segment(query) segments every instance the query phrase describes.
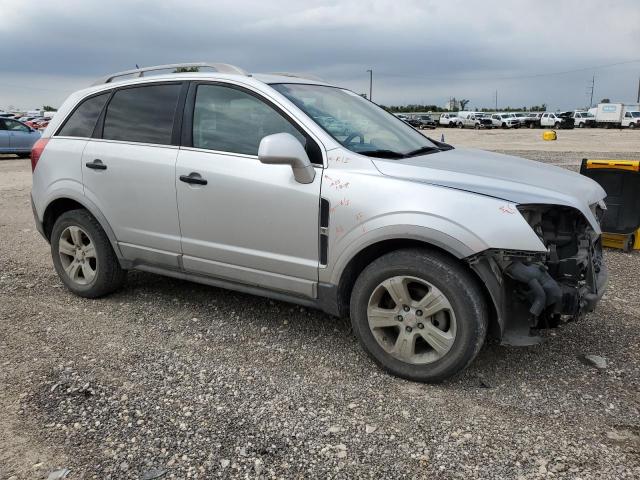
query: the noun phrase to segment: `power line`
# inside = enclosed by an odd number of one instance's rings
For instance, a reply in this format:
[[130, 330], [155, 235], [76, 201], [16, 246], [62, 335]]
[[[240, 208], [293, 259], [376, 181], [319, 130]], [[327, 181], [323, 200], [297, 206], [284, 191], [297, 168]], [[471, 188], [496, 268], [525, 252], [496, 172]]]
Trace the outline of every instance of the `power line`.
[[449, 79], [473, 81], [490, 81], [511, 80], [535, 78], [550, 76], [562, 75], [579, 72], [596, 70], [634, 63], [639, 63], [640, 59], [632, 60], [578, 68], [570, 70], [541, 73], [535, 73], [511, 76], [481, 77], [472, 77], [460, 75], [453, 75], [449, 73], [441, 74], [430, 74], [426, 75], [416, 74], [415, 75], [396, 73], [377, 73], [378, 76], [387, 77], [410, 78], [437, 78], [446, 80]]

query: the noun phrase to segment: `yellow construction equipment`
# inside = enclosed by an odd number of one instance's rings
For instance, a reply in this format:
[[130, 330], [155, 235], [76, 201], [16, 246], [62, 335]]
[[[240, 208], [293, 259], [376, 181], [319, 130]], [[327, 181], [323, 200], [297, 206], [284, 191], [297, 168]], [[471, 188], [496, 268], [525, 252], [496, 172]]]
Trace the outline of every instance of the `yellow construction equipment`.
[[581, 166], [580, 173], [593, 179], [599, 183], [607, 193], [606, 203], [608, 207], [601, 222], [603, 246], [621, 249], [625, 251], [640, 250], [640, 160], [583, 159]]
[[549, 131], [544, 131], [542, 136], [543, 140], [548, 141], [552, 141], [557, 139], [557, 135], [555, 131], [551, 130]]

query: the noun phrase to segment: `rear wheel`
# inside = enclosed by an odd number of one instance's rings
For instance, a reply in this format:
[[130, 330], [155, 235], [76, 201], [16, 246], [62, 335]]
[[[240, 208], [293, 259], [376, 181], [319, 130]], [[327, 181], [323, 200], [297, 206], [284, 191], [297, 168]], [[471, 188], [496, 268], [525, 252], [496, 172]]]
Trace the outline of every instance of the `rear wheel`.
[[559, 129], [560, 127], [560, 122], [556, 122], [554, 125], [555, 130], [556, 129]]
[[353, 328], [363, 348], [374, 361], [388, 372], [407, 379], [424, 382], [439, 382], [450, 377], [463, 369], [474, 359], [484, 343], [487, 325], [487, 308], [482, 294], [476, 282], [466, 270], [454, 260], [439, 252], [417, 249], [408, 249], [393, 252], [383, 256], [371, 263], [359, 276], [352, 292], [350, 309]]
[[462, 122], [460, 122], [457, 124], [458, 128], [462, 129], [464, 126]]
[[60, 278], [67, 288], [79, 296], [90, 298], [94, 298], [106, 295], [120, 288], [126, 278], [126, 273], [121, 267], [113, 250], [106, 234], [96, 219], [85, 210], [78, 209], [63, 213], [56, 221], [53, 227], [51, 235], [51, 249], [54, 266]]

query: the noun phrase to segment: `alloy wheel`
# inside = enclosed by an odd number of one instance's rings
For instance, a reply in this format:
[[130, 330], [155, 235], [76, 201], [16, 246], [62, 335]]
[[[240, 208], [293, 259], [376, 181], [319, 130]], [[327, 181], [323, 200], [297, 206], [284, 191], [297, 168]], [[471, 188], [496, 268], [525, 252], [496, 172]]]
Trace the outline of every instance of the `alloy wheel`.
[[69, 226], [62, 231], [59, 241], [58, 250], [62, 267], [69, 278], [75, 283], [82, 285], [86, 285], [91, 283], [95, 277], [97, 272], [97, 259], [95, 247], [90, 237], [84, 230], [77, 226]]
[[384, 281], [375, 288], [368, 301], [367, 314], [369, 327], [378, 345], [396, 359], [412, 364], [425, 364], [434, 362], [445, 356], [453, 346], [456, 336], [456, 318], [450, 302], [440, 290], [429, 282], [416, 277], [406, 276], [395, 276]]

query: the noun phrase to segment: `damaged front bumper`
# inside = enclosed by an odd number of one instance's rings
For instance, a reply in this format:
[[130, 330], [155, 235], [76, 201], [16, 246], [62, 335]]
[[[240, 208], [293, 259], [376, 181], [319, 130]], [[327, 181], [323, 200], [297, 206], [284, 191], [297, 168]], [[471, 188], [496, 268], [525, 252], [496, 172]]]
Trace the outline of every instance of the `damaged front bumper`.
[[574, 216], [573, 220], [553, 223], [539, 214], [536, 229], [547, 248], [547, 252], [525, 252], [505, 250], [487, 250], [468, 259], [470, 266], [484, 282], [494, 303], [496, 320], [489, 334], [501, 339], [503, 344], [516, 345], [529, 345], [539, 343], [542, 339], [533, 333], [537, 329], [555, 327], [560, 323], [581, 318], [587, 313], [593, 311], [604, 292], [608, 279], [608, 271], [603, 261], [600, 235], [596, 233], [574, 212], [564, 211], [564, 215]]

